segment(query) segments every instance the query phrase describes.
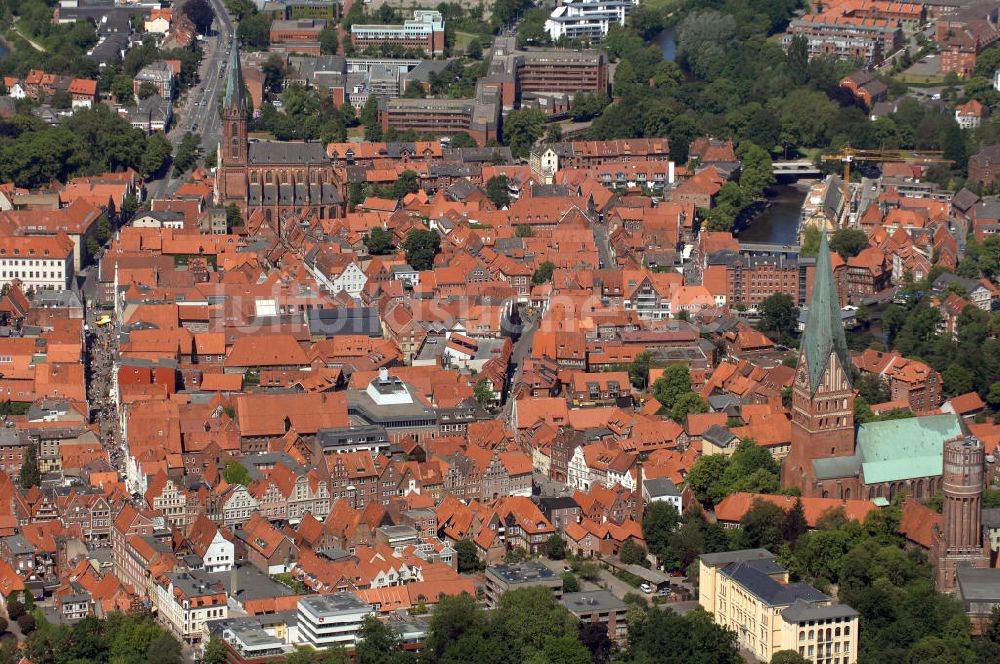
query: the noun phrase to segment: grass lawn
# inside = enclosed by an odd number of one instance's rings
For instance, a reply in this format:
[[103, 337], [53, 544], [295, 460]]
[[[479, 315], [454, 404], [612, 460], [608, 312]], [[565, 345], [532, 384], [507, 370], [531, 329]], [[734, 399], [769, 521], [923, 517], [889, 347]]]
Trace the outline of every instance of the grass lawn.
[[912, 74], [904, 72], [894, 76], [895, 80], [908, 85], [941, 85], [945, 83], [945, 76], [938, 74], [928, 75]]
[[470, 32], [455, 31], [455, 43], [453, 49], [453, 51], [464, 53], [471, 41], [478, 36]]
[[249, 132], [248, 138], [258, 139], [264, 141], [271, 141], [275, 140], [274, 135], [269, 132], [261, 131], [254, 132]]
[[356, 127], [351, 127], [347, 129], [348, 139], [355, 138], [363, 138], [364, 134], [364, 129], [361, 125]]
[[643, 0], [643, 7], [646, 8], [666, 13], [675, 10], [680, 3], [679, 0]]

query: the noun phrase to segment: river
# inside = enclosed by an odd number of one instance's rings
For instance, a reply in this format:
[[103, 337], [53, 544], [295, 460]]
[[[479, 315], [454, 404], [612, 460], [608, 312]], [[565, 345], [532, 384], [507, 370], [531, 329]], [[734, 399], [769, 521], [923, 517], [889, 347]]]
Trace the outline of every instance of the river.
[[740, 241], [776, 244], [788, 244], [793, 245], [797, 243], [798, 227], [802, 204], [809, 190], [812, 181], [802, 181], [792, 184], [780, 184], [773, 187], [768, 198], [770, 206], [751, 219], [745, 228], [739, 232], [738, 237]]
[[669, 61], [674, 61], [676, 56], [676, 44], [673, 27], [670, 27], [663, 30], [653, 38], [653, 43], [659, 47], [664, 58]]
[[1, 40], [0, 43], [0, 60], [1, 60], [7, 55], [8, 51], [6, 46]]

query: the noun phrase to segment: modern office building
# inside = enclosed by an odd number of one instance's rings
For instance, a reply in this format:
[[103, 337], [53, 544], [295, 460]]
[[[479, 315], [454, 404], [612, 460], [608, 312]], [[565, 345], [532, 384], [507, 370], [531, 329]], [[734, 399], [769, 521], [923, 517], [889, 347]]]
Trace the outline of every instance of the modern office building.
[[414, 19], [405, 21], [402, 25], [364, 25], [356, 24], [351, 26], [351, 39], [354, 46], [359, 49], [386, 44], [394, 44], [404, 48], [421, 49], [427, 54], [433, 56], [443, 54], [445, 45], [444, 29], [445, 24], [441, 13], [435, 10], [414, 10]]
[[544, 27], [554, 42], [562, 38], [599, 42], [606, 36], [611, 25], [624, 25], [626, 18], [633, 8], [639, 5], [638, 0], [565, 0], [552, 11]]
[[298, 635], [294, 642], [306, 644], [318, 649], [336, 645], [351, 646], [355, 644], [358, 632], [366, 617], [374, 614], [372, 606], [350, 591], [333, 594], [304, 597], [298, 601], [297, 622]]
[[503, 593], [525, 587], [543, 586], [551, 589], [558, 599], [562, 598], [563, 581], [560, 575], [538, 561], [527, 561], [522, 563], [493, 565], [486, 568], [486, 586], [485, 591], [487, 608], [495, 608], [499, 602], [499, 598]]

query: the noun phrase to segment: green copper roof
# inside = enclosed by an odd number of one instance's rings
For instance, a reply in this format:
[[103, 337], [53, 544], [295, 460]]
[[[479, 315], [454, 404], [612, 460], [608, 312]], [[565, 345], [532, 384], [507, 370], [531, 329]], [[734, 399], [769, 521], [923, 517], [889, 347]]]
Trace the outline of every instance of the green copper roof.
[[804, 334], [801, 342], [805, 353], [811, 393], [815, 393], [822, 382], [831, 354], [836, 353], [845, 372], [849, 372], [851, 364], [840, 314], [839, 298], [836, 291], [826, 233], [821, 233], [820, 244]]
[[241, 107], [245, 107], [244, 89], [244, 85], [241, 72], [238, 53], [238, 49], [234, 46], [231, 51], [227, 74], [226, 89], [224, 99], [224, 108], [229, 108], [233, 106]]
[[871, 484], [940, 475], [942, 471], [944, 442], [964, 434], [959, 419], [954, 413], [861, 424], [858, 429], [857, 439], [860, 452], [865, 484]]

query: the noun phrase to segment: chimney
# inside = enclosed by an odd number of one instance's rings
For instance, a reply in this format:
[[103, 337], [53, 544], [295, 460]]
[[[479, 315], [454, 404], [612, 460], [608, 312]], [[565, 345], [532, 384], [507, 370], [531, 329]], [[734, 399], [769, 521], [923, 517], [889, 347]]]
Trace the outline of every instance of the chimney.
[[384, 384], [388, 383], [389, 379], [389, 375], [387, 367], [380, 367], [378, 371], [378, 378], [380, 383]]
[[636, 479], [635, 502], [635, 512], [634, 519], [641, 524], [643, 519], [644, 507], [643, 482], [643, 471], [642, 460], [637, 460]]

